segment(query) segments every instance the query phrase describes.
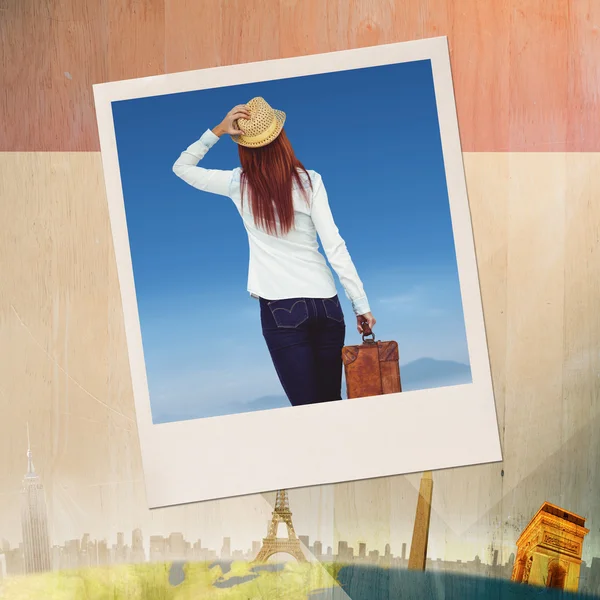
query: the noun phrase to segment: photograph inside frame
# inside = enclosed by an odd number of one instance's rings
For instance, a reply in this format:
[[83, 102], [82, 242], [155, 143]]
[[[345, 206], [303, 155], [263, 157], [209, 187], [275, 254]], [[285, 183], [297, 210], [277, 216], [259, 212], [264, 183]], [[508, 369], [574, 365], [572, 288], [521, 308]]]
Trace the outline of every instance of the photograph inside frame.
[[[446, 37], [101, 84], [94, 89], [106, 190], [119, 282], [148, 503], [151, 508], [261, 492], [497, 461], [502, 458]], [[319, 443], [313, 447], [305, 439], [307, 431]], [[428, 438], [415, 424], [427, 422]], [[207, 448], [218, 448], [207, 461]]]
[[431, 61], [422, 60], [118, 101], [111, 103], [152, 415], [154, 424], [472, 383], [472, 379]]

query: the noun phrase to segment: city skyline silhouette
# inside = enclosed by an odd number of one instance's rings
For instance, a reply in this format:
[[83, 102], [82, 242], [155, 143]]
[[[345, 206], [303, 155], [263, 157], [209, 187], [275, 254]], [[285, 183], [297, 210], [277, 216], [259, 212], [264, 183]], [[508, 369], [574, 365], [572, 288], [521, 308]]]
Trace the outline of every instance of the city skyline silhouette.
[[[48, 535], [43, 533], [48, 524], [43, 483], [35, 470], [28, 432], [27, 458], [27, 470], [23, 479], [21, 523], [23, 539], [15, 548], [0, 535], [0, 577], [62, 569], [162, 561], [222, 561], [237, 560], [254, 561], [265, 541], [253, 540], [247, 549], [233, 547], [230, 536], [223, 536], [220, 551], [203, 546], [201, 538], [190, 542], [183, 532], [171, 532], [167, 535], [151, 534], [147, 539], [140, 528], [131, 529], [128, 545], [123, 530], [116, 533], [116, 542], [111, 544], [107, 538], [93, 540], [88, 532], [76, 539], [64, 540], [62, 545], [52, 544]], [[359, 563], [400, 568], [411, 568], [408, 557], [411, 546], [403, 541], [400, 555], [394, 555], [390, 542], [385, 544], [383, 552], [378, 548], [370, 548], [367, 542], [359, 542], [356, 548], [344, 540], [339, 540], [335, 552], [332, 545], [324, 547], [322, 541], [317, 539], [311, 544], [309, 535], [297, 535], [298, 541], [318, 560], [324, 562]], [[510, 579], [514, 566], [516, 551], [511, 553], [506, 561], [500, 563], [498, 550], [493, 548], [491, 561], [487, 562], [478, 555], [469, 560], [460, 559], [452, 561], [426, 555], [425, 570], [441, 570], [471, 575]], [[583, 561], [579, 582], [579, 591], [600, 592], [600, 557], [593, 557], [589, 565]], [[290, 511], [286, 495], [282, 501], [278, 492], [270, 521], [270, 532], [276, 522], [272, 517], [278, 509]], [[431, 491], [423, 492], [423, 483], [429, 480], [426, 473], [422, 476], [420, 502], [424, 502], [423, 493], [431, 503]], [[32, 536], [30, 522], [37, 519], [36, 534]], [[417, 502], [417, 515], [421, 509]], [[282, 520], [278, 526], [286, 526]], [[416, 526], [413, 535], [418, 535]]]
[[[110, 544], [105, 540], [93, 540], [86, 534], [80, 539], [65, 541], [62, 546], [54, 545], [52, 555], [52, 570], [153, 562], [185, 563], [195, 561], [203, 561], [215, 564], [233, 561], [254, 561], [263, 543], [255, 539], [250, 548], [244, 550], [232, 547], [230, 536], [223, 537], [220, 551], [203, 547], [201, 539], [189, 542], [181, 532], [173, 532], [166, 536], [151, 535], [149, 547], [144, 546], [142, 533], [138, 528], [130, 533], [131, 544], [126, 543], [124, 531], [117, 534], [116, 543]], [[403, 542], [399, 554], [394, 554], [390, 544], [386, 544], [383, 551], [372, 549], [363, 541], [356, 547], [350, 546], [346, 540], [340, 540], [335, 551], [330, 545], [324, 550], [321, 540], [316, 540], [311, 544], [308, 536], [299, 535], [298, 539], [318, 561], [348, 564], [360, 564], [409, 570], [408, 545]], [[511, 554], [504, 563], [498, 562], [499, 552], [495, 551], [491, 562], [485, 563], [477, 554], [470, 560], [458, 560], [454, 561], [427, 557], [424, 571], [441, 571], [466, 575], [510, 580], [514, 565], [515, 553]], [[582, 563], [578, 591], [600, 595], [600, 557], [594, 557], [590, 564]], [[22, 545], [14, 549], [0, 540], [0, 556], [5, 555], [6, 576], [25, 574]], [[296, 560], [291, 556], [287, 556], [286, 560]], [[277, 559], [281, 559], [282, 555], [276, 554]]]
[[[250, 546], [253, 540], [262, 538], [264, 526], [255, 520], [245, 520], [240, 512], [248, 510], [249, 503], [254, 503], [258, 511], [263, 513], [265, 521], [271, 517], [272, 506], [264, 498], [270, 495], [232, 498], [220, 501], [151, 511], [142, 506], [134, 512], [125, 509], [126, 518], [107, 527], [100, 517], [97, 504], [90, 504], [78, 521], [72, 521], [67, 531], [60, 527], [61, 518], [52, 507], [52, 490], [60, 489], [59, 484], [49, 483], [49, 521], [50, 537], [57, 540], [80, 538], [86, 533], [97, 539], [114, 539], [118, 531], [130, 531], [136, 528], [158, 535], [167, 535], [173, 531], [182, 531], [190, 538], [204, 538], [213, 547], [217, 547], [223, 535], [223, 527], [230, 531], [236, 544], [240, 547]], [[527, 516], [509, 515], [504, 521], [483, 515], [469, 531], [469, 545], [452, 531], [454, 514], [462, 514], [450, 512], [439, 513], [441, 507], [433, 501], [431, 521], [431, 533], [429, 541], [430, 556], [468, 561], [478, 554], [485, 563], [491, 563], [494, 551], [498, 550], [503, 561], [514, 551], [516, 540], [528, 521]], [[386, 542], [397, 548], [412, 536], [413, 510], [418, 496], [419, 474], [391, 478], [385, 482], [386, 488], [397, 497], [404, 510], [394, 515], [394, 529], [387, 540], [376, 535], [353, 532], [350, 524], [348, 541], [352, 546], [364, 541], [382, 553]], [[315, 522], [311, 515], [314, 510], [322, 510], [329, 506], [328, 494], [335, 493], [335, 488], [289, 490], [295, 502], [311, 507], [305, 514], [295, 516], [296, 528], [314, 538], [320, 538], [324, 545], [334, 546], [337, 542], [330, 522]], [[15, 485], [11, 493], [9, 487], [2, 497], [13, 496], [12, 509], [0, 511], [0, 539], [6, 539], [12, 547], [22, 542], [22, 529], [19, 520], [14, 518], [21, 509], [22, 485]], [[584, 548], [584, 560], [590, 561], [599, 555], [596, 536], [591, 534]], [[312, 499], [315, 493], [319, 496], [326, 494], [322, 508]], [[435, 477], [444, 479], [449, 473], [439, 472]], [[469, 473], [458, 469], [452, 476]], [[486, 525], [483, 533], [478, 523]], [[26, 472], [27, 458], [22, 469]], [[528, 512], [535, 511], [538, 507], [534, 506]], [[148, 545], [148, 535], [143, 542]], [[594, 510], [589, 521], [593, 522]], [[212, 523], [224, 523], [216, 526]]]

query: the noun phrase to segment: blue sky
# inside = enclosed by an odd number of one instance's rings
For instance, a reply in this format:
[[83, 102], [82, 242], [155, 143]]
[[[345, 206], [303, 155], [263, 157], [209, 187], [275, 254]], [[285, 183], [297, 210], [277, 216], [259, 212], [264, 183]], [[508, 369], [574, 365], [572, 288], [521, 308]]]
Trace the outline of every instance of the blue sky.
[[[195, 190], [174, 176], [171, 167], [182, 150], [221, 121], [230, 108], [259, 95], [287, 114], [286, 131], [303, 165], [322, 174], [334, 216], [363, 282], [377, 321], [378, 338], [398, 340], [403, 365], [422, 358], [469, 363], [433, 82], [429, 60], [393, 65], [116, 102], [113, 111], [135, 281], [154, 422], [200, 417], [262, 407], [260, 398], [283, 395], [261, 335], [257, 302], [246, 293], [248, 243], [242, 222], [231, 200]], [[226, 136], [204, 157], [202, 167], [228, 169], [238, 166], [237, 146]], [[359, 343], [351, 308], [338, 281], [348, 326], [346, 343]]]

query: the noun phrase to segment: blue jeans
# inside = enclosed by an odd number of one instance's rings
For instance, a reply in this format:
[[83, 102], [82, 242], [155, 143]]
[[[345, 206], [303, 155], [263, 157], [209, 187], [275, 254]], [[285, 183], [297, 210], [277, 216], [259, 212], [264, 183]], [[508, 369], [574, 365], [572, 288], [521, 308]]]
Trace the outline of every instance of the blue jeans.
[[345, 322], [339, 298], [335, 297], [327, 299], [298, 298], [270, 301], [260, 298], [262, 331], [275, 368], [283, 388], [292, 406], [339, 400], [341, 399], [342, 363], [342, 352], [345, 336]]

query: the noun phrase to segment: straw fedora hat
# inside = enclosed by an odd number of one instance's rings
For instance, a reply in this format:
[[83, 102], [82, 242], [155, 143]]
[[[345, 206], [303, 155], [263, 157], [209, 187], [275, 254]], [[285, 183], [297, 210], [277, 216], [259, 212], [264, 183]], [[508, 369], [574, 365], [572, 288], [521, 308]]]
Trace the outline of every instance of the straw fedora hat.
[[246, 104], [250, 112], [250, 119], [238, 118], [237, 123], [238, 127], [246, 133], [242, 135], [231, 136], [234, 142], [240, 145], [251, 148], [261, 147], [269, 144], [278, 136], [283, 128], [286, 118], [286, 114], [282, 111], [273, 109], [262, 97], [255, 97]]

